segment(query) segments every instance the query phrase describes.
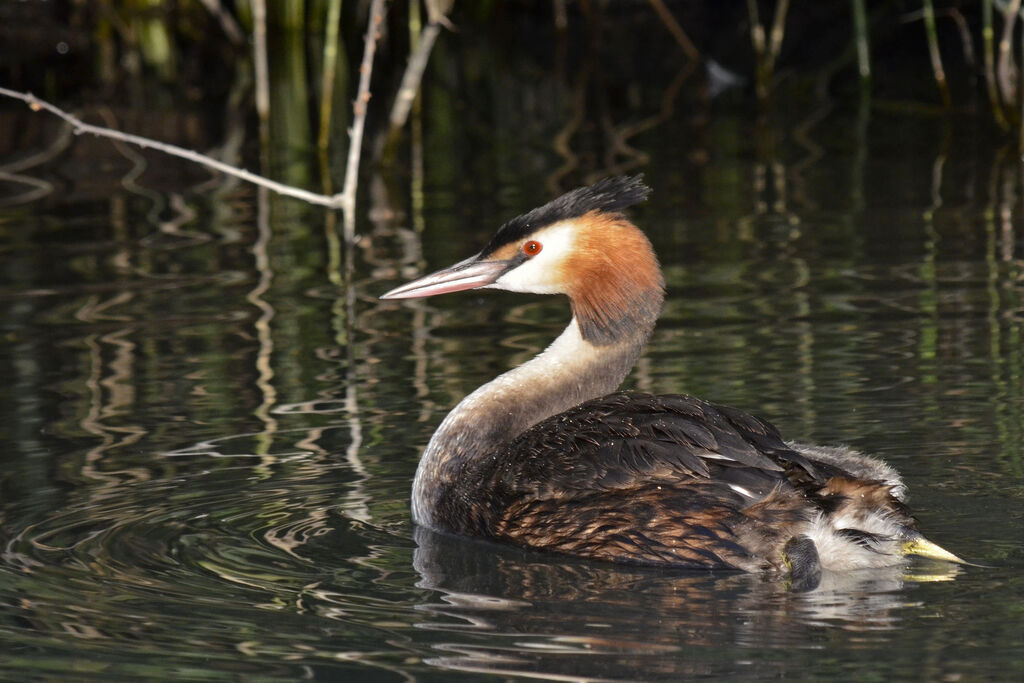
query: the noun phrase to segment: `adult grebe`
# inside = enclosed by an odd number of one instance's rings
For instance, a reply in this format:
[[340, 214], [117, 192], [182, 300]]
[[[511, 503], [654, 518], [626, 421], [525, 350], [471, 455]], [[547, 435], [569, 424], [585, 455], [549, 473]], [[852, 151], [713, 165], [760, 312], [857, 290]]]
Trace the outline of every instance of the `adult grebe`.
[[503, 225], [478, 255], [385, 293], [384, 299], [415, 298], [475, 288], [569, 295], [573, 316], [566, 330], [541, 354], [474, 391], [454, 408], [434, 433], [420, 460], [411, 492], [413, 520], [430, 528], [595, 559], [649, 565], [789, 572], [796, 578], [817, 577], [822, 567], [837, 570], [895, 565], [909, 553], [957, 563], [962, 560], [922, 537], [904, 504], [906, 489], [897, 471], [882, 462], [845, 448], [809, 446], [784, 441], [773, 425], [740, 411], [687, 396], [615, 392], [645, 346], [661, 309], [664, 285], [659, 265], [647, 237], [621, 213], [626, 207], [646, 199], [650, 191], [638, 177], [614, 177], [572, 191]]

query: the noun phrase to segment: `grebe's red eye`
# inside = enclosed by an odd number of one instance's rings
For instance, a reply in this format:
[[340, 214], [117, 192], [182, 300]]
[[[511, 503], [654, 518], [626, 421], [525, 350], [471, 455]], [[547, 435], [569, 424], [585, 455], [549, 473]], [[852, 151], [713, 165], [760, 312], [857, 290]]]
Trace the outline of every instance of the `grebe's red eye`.
[[522, 249], [525, 254], [529, 256], [533, 256], [537, 254], [542, 250], [542, 246], [539, 242], [531, 240], [526, 242], [523, 246]]

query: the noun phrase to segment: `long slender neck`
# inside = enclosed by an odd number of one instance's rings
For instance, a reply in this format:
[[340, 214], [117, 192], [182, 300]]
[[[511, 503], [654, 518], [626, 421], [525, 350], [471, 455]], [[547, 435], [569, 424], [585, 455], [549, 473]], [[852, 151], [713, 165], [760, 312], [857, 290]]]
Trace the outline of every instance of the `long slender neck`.
[[480, 483], [473, 480], [471, 465], [491, 457], [522, 432], [546, 418], [617, 389], [646, 344], [660, 311], [664, 290], [661, 272], [650, 244], [642, 232], [621, 216], [591, 212], [577, 220], [586, 221], [587, 229], [576, 232], [573, 245], [574, 258], [563, 266], [562, 277], [572, 304], [573, 318], [564, 332], [540, 355], [477, 389], [456, 406], [437, 429], [422, 456], [413, 484], [412, 509], [414, 521], [434, 528], [460, 530], [454, 528]]
[[485, 384], [461, 401], [449, 414], [435, 432], [421, 458], [413, 485], [412, 508], [415, 522], [434, 528], [444, 529], [447, 525], [437, 518], [437, 508], [445, 496], [452, 495], [468, 464], [490, 456], [525, 430], [544, 419], [564, 411], [584, 401], [607, 394], [619, 386], [643, 349], [654, 323], [653, 317], [645, 329], [635, 329], [633, 334], [615, 344], [595, 344], [585, 339], [575, 316], [563, 333], [543, 352], [531, 360]]

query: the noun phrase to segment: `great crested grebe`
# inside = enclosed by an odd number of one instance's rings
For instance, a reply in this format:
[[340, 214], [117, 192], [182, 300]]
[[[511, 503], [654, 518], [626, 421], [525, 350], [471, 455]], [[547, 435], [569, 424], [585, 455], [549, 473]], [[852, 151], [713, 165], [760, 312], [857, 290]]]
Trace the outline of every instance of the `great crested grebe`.
[[540, 355], [485, 384], [461, 401], [435, 431], [419, 462], [412, 489], [413, 520], [432, 529], [509, 542], [526, 547], [615, 562], [688, 568], [725, 568], [792, 573], [797, 578], [816, 577], [822, 568], [839, 570], [896, 565], [909, 553], [951, 562], [963, 561], [922, 537], [904, 504], [906, 488], [897, 472], [883, 462], [845, 448], [810, 446], [785, 441], [773, 425], [738, 410], [687, 396], [615, 392], [646, 345], [662, 306], [665, 287], [658, 262], [647, 237], [621, 213], [624, 209], [647, 198], [651, 190], [637, 177], [614, 177], [575, 190], [504, 224], [479, 254], [385, 293], [383, 299], [415, 298], [476, 288], [569, 295], [573, 316], [566, 330]]

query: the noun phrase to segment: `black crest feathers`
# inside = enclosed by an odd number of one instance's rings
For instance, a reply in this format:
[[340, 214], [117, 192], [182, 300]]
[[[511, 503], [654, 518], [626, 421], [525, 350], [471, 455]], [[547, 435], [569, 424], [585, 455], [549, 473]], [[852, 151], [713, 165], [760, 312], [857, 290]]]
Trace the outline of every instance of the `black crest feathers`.
[[564, 220], [579, 217], [593, 211], [617, 213], [632, 205], [647, 199], [651, 192], [650, 188], [642, 182], [642, 175], [632, 176], [616, 176], [603, 179], [591, 185], [572, 190], [544, 205], [508, 221], [498, 231], [481, 253], [485, 256], [506, 244], [520, 240], [540, 228]]

